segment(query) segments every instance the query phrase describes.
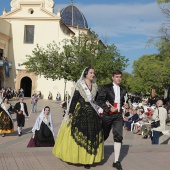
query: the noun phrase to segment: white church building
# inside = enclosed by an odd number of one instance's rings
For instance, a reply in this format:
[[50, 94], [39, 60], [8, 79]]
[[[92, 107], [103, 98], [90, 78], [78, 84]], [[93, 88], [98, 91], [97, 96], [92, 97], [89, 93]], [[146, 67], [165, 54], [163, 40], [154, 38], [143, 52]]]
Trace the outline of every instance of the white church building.
[[[56, 95], [60, 93], [62, 100], [65, 93], [72, 94], [70, 93], [75, 83], [71, 82], [66, 82], [66, 80], [57, 80], [47, 79], [42, 76], [41, 77], [32, 73], [28, 73], [25, 68], [25, 67], [21, 65], [26, 59], [26, 55], [32, 55], [32, 50], [36, 47], [37, 43], [40, 47], [46, 48], [48, 44], [54, 41], [58, 44], [60, 42], [64, 39], [69, 38], [74, 35], [77, 35], [82, 32], [88, 34], [90, 30], [88, 26], [87, 22], [84, 16], [74, 4], [72, 3], [60, 11], [58, 11], [55, 15], [54, 10], [54, 0], [11, 0], [11, 11], [7, 12], [4, 8], [0, 17], [0, 88], [5, 87], [5, 88], [10, 87], [17, 90], [23, 87], [25, 97], [30, 97], [34, 91], [36, 92], [40, 91], [46, 100], [50, 91], [53, 96], [53, 100], [55, 100]], [[4, 58], [7, 60], [4, 62]]]

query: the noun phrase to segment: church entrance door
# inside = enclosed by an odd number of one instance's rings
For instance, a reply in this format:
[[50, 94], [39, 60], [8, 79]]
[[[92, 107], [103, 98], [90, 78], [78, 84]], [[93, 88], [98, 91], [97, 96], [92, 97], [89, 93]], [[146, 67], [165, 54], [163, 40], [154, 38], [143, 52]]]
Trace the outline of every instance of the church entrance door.
[[21, 87], [24, 91], [24, 97], [31, 97], [32, 85], [32, 80], [28, 77], [23, 77], [21, 80], [20, 85], [20, 89]]

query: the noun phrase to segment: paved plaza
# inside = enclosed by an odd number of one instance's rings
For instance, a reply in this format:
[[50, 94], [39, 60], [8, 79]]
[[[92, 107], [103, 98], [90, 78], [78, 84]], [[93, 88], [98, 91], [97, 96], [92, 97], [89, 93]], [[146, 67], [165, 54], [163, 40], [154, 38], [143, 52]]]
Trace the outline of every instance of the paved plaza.
[[[26, 147], [32, 135], [31, 130], [37, 116], [41, 111], [44, 106], [50, 106], [52, 114], [54, 126], [55, 138], [61, 123], [63, 113], [63, 109], [60, 107], [60, 103], [56, 101], [44, 100], [39, 100], [38, 104], [37, 113], [32, 113], [29, 119], [26, 121], [22, 136], [18, 138], [17, 131], [17, 126], [15, 118], [15, 115], [12, 115], [14, 120], [15, 132], [5, 137], [0, 137], [0, 170], [63, 170], [82, 170], [85, 168], [80, 165], [74, 165], [66, 163], [60, 160], [52, 155], [52, 148], [28, 148]], [[124, 133], [124, 140], [122, 148], [120, 160], [122, 161], [122, 165], [124, 170], [170, 170], [170, 145], [169, 138], [163, 135], [160, 139], [160, 145], [151, 145], [150, 139], [144, 139], [139, 135], [134, 135], [132, 132], [126, 131]], [[112, 133], [109, 138], [105, 143], [105, 157], [103, 161], [99, 164], [95, 164], [90, 168], [97, 170], [110, 170], [114, 169], [112, 165], [114, 158], [113, 144]], [[25, 101], [27, 104], [29, 112], [31, 109], [31, 99], [26, 97]], [[9, 101], [14, 105], [17, 101]], [[167, 129], [170, 129], [170, 126], [167, 126]]]

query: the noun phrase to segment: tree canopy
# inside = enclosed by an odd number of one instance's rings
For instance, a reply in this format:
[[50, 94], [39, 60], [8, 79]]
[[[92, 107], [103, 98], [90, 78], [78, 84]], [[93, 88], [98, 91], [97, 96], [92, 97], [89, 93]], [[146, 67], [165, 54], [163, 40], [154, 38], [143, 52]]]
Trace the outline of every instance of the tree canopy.
[[157, 0], [158, 4], [166, 3], [170, 2], [170, 0]]
[[150, 43], [156, 42], [155, 44], [158, 49], [159, 53], [159, 54], [148, 55], [144, 55], [142, 56], [137, 60], [133, 63], [133, 69], [132, 74], [126, 73], [124, 73], [124, 77], [123, 82], [125, 85], [128, 91], [137, 94], [145, 94], [150, 93], [152, 88], [155, 88], [158, 95], [163, 95], [165, 89], [168, 89], [170, 85], [170, 66], [169, 68], [170, 62], [170, 34], [169, 19], [170, 15], [169, 4], [170, 0], [157, 0], [157, 2], [160, 6], [160, 8], [167, 18], [167, 22], [162, 24], [159, 35], [150, 39]]
[[166, 22], [162, 23], [162, 25], [160, 29], [161, 36], [160, 37], [161, 40], [159, 40], [163, 43], [165, 42], [167, 45], [167, 39], [170, 43], [170, 24], [169, 20], [170, 16], [170, 10], [169, 6], [170, 4], [170, 0], [157, 0], [158, 4], [160, 4], [160, 8], [164, 14], [167, 19]]
[[152, 54], [154, 55], [144, 55], [142, 56], [137, 60], [133, 63], [133, 77], [131, 78], [132, 82], [130, 84], [130, 88], [131, 92], [139, 94], [143, 93], [144, 94], [151, 92], [151, 89], [154, 88], [157, 90], [157, 94], [163, 94], [165, 88], [166, 90], [170, 83], [170, 66], [169, 68], [170, 59], [167, 58], [166, 60], [161, 58], [157, 55]]
[[165, 59], [170, 58], [170, 24], [169, 20], [170, 16], [170, 9], [169, 11], [170, 0], [157, 0], [157, 1], [160, 6], [160, 8], [164, 14], [167, 19], [166, 18], [166, 22], [162, 23], [162, 24], [159, 30], [159, 34], [151, 38], [148, 42], [150, 42], [147, 44], [153, 44], [158, 48], [159, 54], [159, 58], [160, 56], [163, 60], [163, 58]]
[[53, 42], [47, 45], [47, 48], [40, 47], [39, 45], [32, 51], [32, 55], [27, 55], [27, 61], [23, 63], [26, 67], [29, 72], [33, 72], [38, 75], [43, 75], [47, 78], [52, 78], [53, 80], [63, 78], [69, 80], [74, 81], [78, 80], [81, 74], [85, 67], [90, 66], [94, 67], [96, 73], [97, 83], [101, 84], [109, 82], [111, 79], [111, 75], [113, 70], [118, 69], [123, 71], [127, 65], [128, 60], [120, 54], [117, 48], [114, 44], [110, 45], [105, 45], [98, 39], [98, 35], [91, 31], [91, 35], [81, 34], [78, 37], [74, 36], [70, 39], [64, 39], [61, 43], [57, 43]]

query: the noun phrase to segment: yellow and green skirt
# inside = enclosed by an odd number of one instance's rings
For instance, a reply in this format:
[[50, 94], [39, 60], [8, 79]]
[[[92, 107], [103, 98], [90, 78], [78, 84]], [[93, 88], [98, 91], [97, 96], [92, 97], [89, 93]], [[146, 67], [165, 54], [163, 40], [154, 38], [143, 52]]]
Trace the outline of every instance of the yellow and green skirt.
[[[63, 120], [53, 149], [52, 152], [55, 156], [66, 162], [72, 163], [75, 164], [84, 164], [82, 165], [97, 163], [104, 159], [104, 145], [102, 128], [100, 122], [99, 124], [99, 119], [100, 119], [93, 109], [94, 108], [89, 109], [89, 105], [86, 105], [85, 108], [80, 108], [80, 107], [79, 103], [76, 107], [76, 110], [72, 119], [70, 123], [66, 125], [66, 120]], [[90, 136], [93, 136], [94, 140], [90, 140], [88, 139], [89, 133], [94, 133]], [[89, 128], [89, 132], [85, 130]], [[96, 126], [98, 130], [95, 130]], [[88, 108], [88, 112], [87, 110], [86, 108]], [[84, 129], [85, 131], [81, 130]], [[84, 123], [82, 122], [85, 121]]]

